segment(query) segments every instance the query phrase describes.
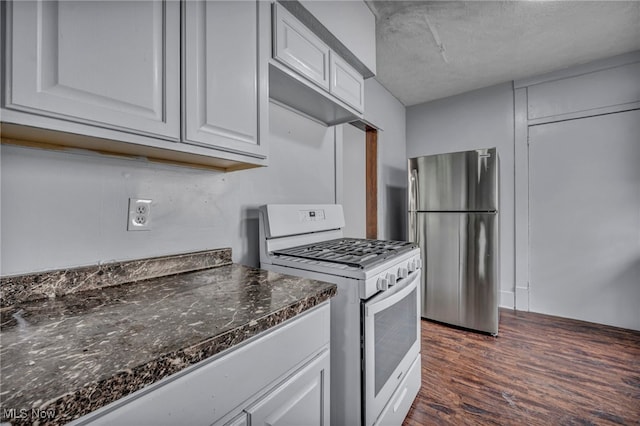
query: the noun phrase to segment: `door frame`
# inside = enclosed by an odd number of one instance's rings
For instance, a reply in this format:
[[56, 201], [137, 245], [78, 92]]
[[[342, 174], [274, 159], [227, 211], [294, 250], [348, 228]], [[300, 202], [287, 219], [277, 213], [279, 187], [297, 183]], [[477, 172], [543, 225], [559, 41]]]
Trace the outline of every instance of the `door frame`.
[[366, 198], [366, 238], [371, 239], [377, 239], [378, 233], [378, 203], [377, 199], [378, 193], [377, 180], [378, 172], [377, 168], [378, 162], [378, 152], [377, 148], [378, 130], [370, 126], [366, 126], [365, 146], [366, 156], [365, 188]]
[[[361, 122], [355, 122], [350, 124], [365, 132], [365, 237], [369, 239], [378, 239], [378, 151], [377, 147], [378, 133], [378, 129], [368, 124]], [[335, 154], [334, 160], [335, 166], [335, 204], [342, 204], [344, 197], [342, 185], [344, 180], [343, 171], [343, 126], [334, 126]]]

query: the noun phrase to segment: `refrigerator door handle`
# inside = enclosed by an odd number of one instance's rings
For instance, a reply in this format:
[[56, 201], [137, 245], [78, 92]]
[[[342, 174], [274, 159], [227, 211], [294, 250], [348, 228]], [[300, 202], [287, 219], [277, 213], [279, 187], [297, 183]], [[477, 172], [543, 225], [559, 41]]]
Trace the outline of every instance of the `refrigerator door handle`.
[[409, 202], [409, 211], [417, 211], [417, 206], [419, 205], [418, 198], [418, 169], [410, 169], [409, 188], [409, 195], [410, 193]]
[[414, 242], [418, 242], [418, 228], [415, 213], [419, 204], [418, 201], [418, 169], [410, 169], [409, 186], [408, 190], [409, 192], [409, 203], [408, 207], [409, 215], [409, 232], [408, 239]]

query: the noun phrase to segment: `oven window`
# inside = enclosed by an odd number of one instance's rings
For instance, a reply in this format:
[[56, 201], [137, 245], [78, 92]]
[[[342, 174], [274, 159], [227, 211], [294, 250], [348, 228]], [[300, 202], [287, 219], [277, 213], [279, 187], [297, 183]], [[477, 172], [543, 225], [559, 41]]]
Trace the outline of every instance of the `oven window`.
[[416, 342], [417, 330], [417, 291], [415, 288], [410, 294], [386, 309], [376, 313], [374, 317], [375, 355], [375, 395], [377, 395], [412, 346]]

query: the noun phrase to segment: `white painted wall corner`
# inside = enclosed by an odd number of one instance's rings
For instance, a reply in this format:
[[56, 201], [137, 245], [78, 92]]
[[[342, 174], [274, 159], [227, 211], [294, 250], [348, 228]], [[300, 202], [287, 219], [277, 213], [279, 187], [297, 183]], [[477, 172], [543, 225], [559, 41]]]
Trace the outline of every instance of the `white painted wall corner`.
[[502, 308], [507, 308], [512, 309], [514, 308], [515, 298], [515, 293], [512, 291], [506, 291], [502, 290], [501, 292], [500, 290], [500, 302], [499, 306]]
[[526, 287], [516, 287], [515, 296], [515, 309], [522, 311], [529, 311], [529, 290], [528, 286]]

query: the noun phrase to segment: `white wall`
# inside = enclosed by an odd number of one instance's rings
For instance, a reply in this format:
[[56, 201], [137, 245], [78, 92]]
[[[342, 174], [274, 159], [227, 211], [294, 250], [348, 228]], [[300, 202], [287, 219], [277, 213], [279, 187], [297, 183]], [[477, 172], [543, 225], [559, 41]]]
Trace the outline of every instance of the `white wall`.
[[343, 232], [345, 237], [360, 238], [366, 238], [366, 135], [364, 131], [351, 125], [342, 125], [342, 132], [343, 141], [342, 146], [342, 199], [340, 203], [342, 204], [345, 217], [345, 225]]
[[[85, 151], [65, 152], [34, 149], [3, 144], [0, 149], [0, 272], [3, 276], [231, 246], [234, 261], [253, 266], [259, 265], [257, 206], [268, 203], [334, 203], [336, 198], [335, 131], [276, 105], [270, 103], [270, 150], [268, 167], [228, 173], [174, 166], [137, 159], [106, 156]], [[367, 105], [385, 129], [379, 138], [379, 219], [380, 238], [403, 238], [406, 212], [405, 201], [395, 202], [406, 190], [405, 118], [403, 106], [376, 82], [370, 80], [365, 87], [365, 97], [375, 104]], [[152, 231], [126, 232], [128, 197], [152, 198]]]
[[407, 218], [407, 161], [406, 134], [406, 114], [405, 107], [374, 79], [365, 80], [365, 119], [381, 129], [378, 133], [378, 239], [406, 240]]
[[[1, 275], [8, 275], [223, 247], [232, 247], [234, 261], [255, 266], [259, 263], [257, 206], [266, 203], [333, 203], [335, 195], [334, 149], [334, 131], [271, 103], [270, 108], [270, 167], [227, 173], [193, 169], [148, 162], [143, 160], [112, 157], [81, 151], [70, 153], [1, 145]], [[126, 232], [127, 203], [129, 197], [153, 198], [151, 216], [153, 230], [146, 232]]]
[[413, 157], [481, 148], [496, 147], [500, 160], [500, 255], [501, 306], [514, 307], [514, 123], [513, 89], [511, 83], [502, 84], [407, 108], [406, 117], [407, 157]]

